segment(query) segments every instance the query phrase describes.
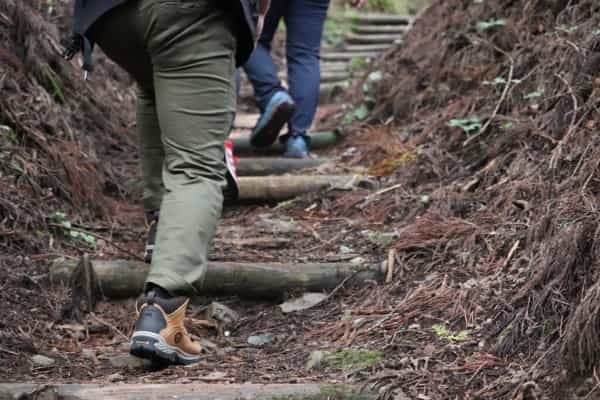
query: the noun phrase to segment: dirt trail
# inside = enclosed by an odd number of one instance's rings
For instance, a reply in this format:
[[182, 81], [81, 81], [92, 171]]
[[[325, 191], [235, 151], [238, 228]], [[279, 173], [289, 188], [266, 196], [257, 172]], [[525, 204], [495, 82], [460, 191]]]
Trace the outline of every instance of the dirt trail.
[[[0, 376], [0, 381], [170, 383], [294, 383], [319, 382], [367, 384], [384, 399], [585, 399], [599, 395], [595, 369], [600, 356], [597, 328], [599, 304], [600, 194], [598, 135], [599, 6], [593, 1], [466, 2], [461, 0], [433, 1], [396, 48], [382, 56], [331, 105], [320, 108], [319, 128], [341, 127], [345, 137], [341, 145], [318, 153], [337, 162], [317, 167], [313, 172], [359, 172], [374, 177], [374, 185], [307, 195], [276, 205], [227, 207], [210, 256], [215, 261], [336, 261], [387, 262], [395, 267], [386, 286], [371, 282], [362, 287], [340, 288], [330, 299], [311, 310], [284, 315], [277, 304], [218, 298], [243, 316], [222, 334], [193, 324], [192, 334], [208, 339], [206, 359], [195, 367], [150, 371], [125, 356], [134, 302], [103, 302], [86, 320], [86, 328], [58, 321], [67, 290], [47, 286], [47, 261], [57, 254], [75, 256], [86, 249], [85, 236], [67, 240], [64, 227], [57, 229], [56, 211], [65, 211], [74, 231], [95, 233], [96, 256], [112, 258], [141, 253], [144, 229], [137, 200], [130, 116], [121, 114], [108, 133], [100, 122], [114, 110], [92, 99], [84, 105], [95, 118], [79, 119], [80, 98], [60, 97], [43, 64], [30, 66], [14, 51], [26, 43], [17, 25], [39, 33], [27, 48], [40, 53], [70, 92], [100, 92], [115, 109], [131, 103], [126, 80], [109, 64], [101, 62], [99, 76], [112, 78], [80, 87], [72, 69], [63, 67], [47, 47], [53, 24], [26, 12], [32, 3], [27, 1], [14, 19], [15, 2], [0, 3], [0, 76], [8, 76], [0, 101], [2, 120], [16, 135], [3, 130], [0, 206], [0, 296], [5, 314], [0, 321]], [[197, 299], [190, 318], [199, 320], [211, 299]], [[90, 191], [98, 196], [92, 208], [80, 184], [90, 177]], [[248, 344], [247, 337], [263, 335], [269, 343], [260, 348]], [[18, 118], [21, 104], [39, 111]], [[94, 133], [71, 139], [68, 134], [75, 129]], [[40, 131], [50, 135], [52, 147], [40, 141]], [[245, 238], [266, 238], [249, 245]]]
[[[88, 168], [95, 177], [105, 176], [104, 185], [112, 185], [120, 196], [97, 195], [96, 200], [106, 201], [98, 214], [86, 214], [89, 198], [70, 197], [74, 193], [87, 193], [74, 189], [86, 179], [72, 174], [72, 164], [61, 166], [67, 177], [57, 181], [66, 186], [62, 191], [48, 191], [50, 203], [31, 215], [27, 229], [48, 229], [53, 242], [48, 245], [15, 228], [26, 214], [18, 205], [19, 198], [33, 197], [25, 182], [7, 183], [12, 190], [3, 194], [2, 201], [11, 225], [5, 235], [6, 256], [2, 258], [0, 295], [6, 306], [7, 316], [0, 324], [0, 358], [4, 367], [0, 371], [0, 381], [69, 382], [103, 383], [110, 382], [146, 383], [261, 383], [348, 382], [367, 372], [383, 358], [377, 346], [336, 352], [334, 357], [309, 370], [305, 366], [314, 351], [345, 349], [337, 343], [339, 328], [330, 328], [330, 334], [323, 335], [323, 326], [336, 324], [342, 316], [342, 299], [357, 295], [340, 286], [327, 302], [311, 310], [284, 315], [277, 303], [258, 303], [232, 298], [218, 299], [241, 314], [241, 319], [227, 328], [227, 335], [195, 325], [212, 299], [196, 299], [190, 311], [191, 332], [201, 338], [207, 350], [206, 358], [197, 366], [154, 371], [126, 354], [134, 307], [133, 301], [100, 303], [94, 313], [86, 317], [84, 325], [61, 320], [62, 305], [67, 301], [68, 289], [50, 286], [46, 275], [47, 265], [54, 256], [77, 257], [81, 250], [101, 258], [128, 258], [141, 253], [145, 230], [140, 205], [129, 205], [132, 198], [137, 199], [137, 175], [134, 156], [123, 160], [130, 147], [110, 142], [107, 137], [80, 137], [72, 144], [67, 132], [60, 132], [54, 143], [73, 146], [75, 153], [87, 154], [92, 148], [98, 151], [98, 159], [74, 169]], [[376, 240], [367, 240], [364, 231], [370, 225], [344, 218], [329, 218], [321, 203], [332, 202], [346, 192], [334, 190], [312, 195], [276, 206], [231, 206], [226, 208], [211, 253], [211, 260], [245, 262], [347, 262], [351, 260], [375, 264], [381, 261]], [[73, 85], [83, 92], [96, 90], [108, 76], [106, 92], [100, 91], [98, 105], [90, 93], [91, 104], [80, 104], [86, 95], [65, 99], [69, 111], [75, 114], [78, 106], [95, 111], [105, 100], [112, 107], [131, 107], [131, 89], [124, 89], [128, 83], [111, 64], [100, 58], [90, 86], [82, 86], [74, 68], [61, 78], [60, 84]], [[21, 135], [34, 135], [45, 122], [60, 131], [61, 121], [33, 119], [30, 124], [9, 119], [22, 108], [18, 97], [35, 90], [31, 88], [16, 89], [25, 83], [15, 78], [13, 91], [6, 100], [7, 126]], [[45, 19], [60, 25], [62, 9], [56, 17], [42, 17], [26, 4], [7, 3], [2, 11], [26, 26], [38, 25], [42, 29], [52, 29]], [[105, 130], [125, 135], [125, 140], [130, 141], [132, 115], [101, 110], [123, 116], [123, 120], [113, 120], [119, 127], [98, 126], [100, 115], [77, 120], [99, 135]], [[57, 168], [55, 162], [68, 162], [69, 152], [59, 158], [52, 147], [35, 166]], [[260, 348], [248, 344], [248, 337], [265, 333], [272, 334], [273, 340]], [[349, 170], [340, 165], [330, 163], [308, 173], [342, 172]], [[319, 112], [319, 121], [324, 120], [340, 109], [324, 103]], [[48, 60], [53, 69], [56, 56], [47, 49], [29, 56]], [[47, 115], [58, 116], [61, 105], [46, 97]], [[13, 74], [25, 65], [17, 58], [7, 71]], [[29, 156], [31, 144], [25, 139], [17, 145]], [[235, 131], [235, 135], [248, 135], [248, 123]], [[77, 241], [62, 237], [73, 232], [81, 233]], [[11, 21], [4, 21], [7, 33], [15, 27]], [[378, 285], [373, 281], [359, 291], [367, 291]], [[109, 168], [118, 168], [118, 177], [111, 175]], [[350, 72], [331, 77], [350, 78]], [[85, 241], [93, 243], [96, 249], [86, 248]], [[92, 188], [96, 181], [88, 181], [87, 189]], [[289, 299], [302, 293], [288, 293]], [[248, 243], [248, 238], [264, 238]], [[324, 100], [331, 93], [325, 89]]]

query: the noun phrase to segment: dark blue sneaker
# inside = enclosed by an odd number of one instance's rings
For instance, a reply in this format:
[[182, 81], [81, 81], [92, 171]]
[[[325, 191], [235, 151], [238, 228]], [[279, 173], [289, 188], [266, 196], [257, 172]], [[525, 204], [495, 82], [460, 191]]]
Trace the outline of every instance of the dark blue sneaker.
[[293, 158], [306, 158], [309, 154], [309, 150], [307, 141], [304, 136], [289, 136], [285, 142], [285, 150], [284, 157]]
[[264, 112], [261, 116], [251, 134], [250, 139], [251, 145], [257, 147], [267, 147], [273, 144], [276, 140], [282, 128], [291, 118], [295, 110], [295, 103], [289, 94], [284, 91], [277, 91], [271, 98]]

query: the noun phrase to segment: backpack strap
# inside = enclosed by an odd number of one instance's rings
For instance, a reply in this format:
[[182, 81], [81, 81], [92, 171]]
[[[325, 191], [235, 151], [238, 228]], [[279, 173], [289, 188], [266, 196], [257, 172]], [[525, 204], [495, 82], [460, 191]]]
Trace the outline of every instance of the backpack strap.
[[74, 56], [80, 52], [82, 52], [83, 58], [83, 62], [82, 69], [87, 73], [93, 71], [92, 57], [93, 45], [91, 41], [84, 35], [77, 33], [73, 33], [62, 55], [66, 60], [71, 60]]
[[270, 0], [257, 0], [257, 13], [256, 36], [256, 41], [258, 41], [261, 35], [264, 25], [265, 18], [270, 6]]

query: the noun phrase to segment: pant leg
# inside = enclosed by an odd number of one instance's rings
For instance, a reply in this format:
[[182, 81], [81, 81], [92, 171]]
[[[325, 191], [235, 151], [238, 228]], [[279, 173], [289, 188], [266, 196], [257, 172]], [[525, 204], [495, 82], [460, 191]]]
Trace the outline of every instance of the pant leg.
[[158, 119], [160, 126], [164, 151], [163, 179], [165, 190], [161, 206], [161, 211], [151, 269], [147, 281], [158, 285], [174, 293], [201, 292], [207, 264], [208, 247], [216, 228], [216, 224], [221, 212], [223, 199], [222, 190], [225, 184], [224, 143], [232, 123], [235, 109], [234, 66], [235, 41], [231, 24], [224, 11], [211, 0], [181, 0], [177, 1], [141, 0], [139, 14], [145, 23], [144, 30], [154, 69], [154, 86]]
[[144, 185], [143, 195], [144, 207], [147, 212], [159, 210], [163, 193], [162, 170], [164, 154], [156, 109], [153, 81], [153, 74], [152, 63], [144, 42], [144, 38], [138, 34], [140, 26], [136, 25], [138, 1], [129, 1], [111, 11], [93, 25], [90, 35], [110, 58], [128, 72], [134, 79], [138, 85], [137, 98], [137, 129], [142, 173]]
[[261, 111], [264, 111], [269, 101], [275, 92], [279, 90], [283, 90], [278, 74], [278, 69], [273, 60], [271, 53], [271, 44], [279, 23], [287, 8], [287, 0], [273, 0], [270, 8], [267, 14], [263, 31], [257, 46], [255, 50], [243, 68], [253, 86], [256, 100]]
[[143, 197], [144, 208], [147, 213], [160, 210], [164, 188], [162, 176], [162, 170], [165, 156], [161, 138], [160, 128], [157, 115], [154, 89], [145, 89], [141, 87], [138, 89], [137, 120], [137, 127], [139, 139], [139, 148], [143, 181], [144, 184]]
[[303, 135], [308, 131], [313, 122], [318, 104], [320, 87], [320, 50], [323, 31], [329, 5], [329, 0], [288, 0], [289, 4], [285, 17], [287, 32], [286, 55], [287, 55], [289, 92], [296, 104], [296, 111], [289, 124], [289, 133], [293, 135]]

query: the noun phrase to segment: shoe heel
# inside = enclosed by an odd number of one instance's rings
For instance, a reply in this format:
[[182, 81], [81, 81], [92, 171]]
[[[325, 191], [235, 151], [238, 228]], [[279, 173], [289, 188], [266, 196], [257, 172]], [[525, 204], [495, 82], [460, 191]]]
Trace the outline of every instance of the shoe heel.
[[155, 338], [148, 335], [139, 334], [133, 336], [130, 343], [130, 354], [134, 356], [152, 361], [153, 364], [162, 366], [167, 365], [183, 365], [192, 364], [198, 362], [201, 358], [178, 353], [176, 350], [170, 351], [166, 345]]
[[277, 139], [281, 130], [288, 122], [293, 115], [296, 109], [296, 105], [291, 100], [283, 102], [275, 107], [268, 119], [260, 129], [256, 129], [251, 133], [250, 142], [253, 147], [267, 147], [273, 144]]
[[157, 341], [156, 339], [139, 335], [131, 339], [130, 346], [130, 354], [136, 357], [149, 360], [156, 365], [168, 365], [177, 364], [177, 354], [167, 354], [162, 352], [156, 347]]

